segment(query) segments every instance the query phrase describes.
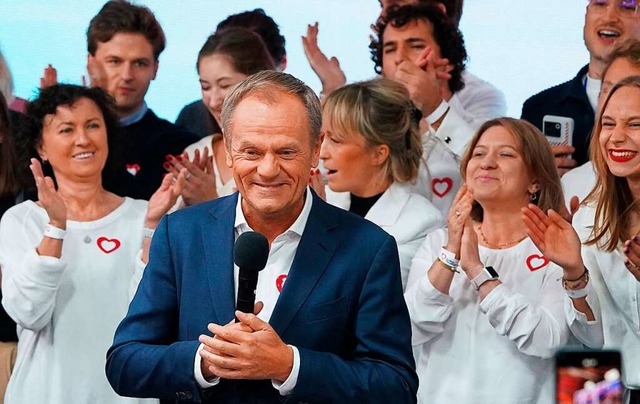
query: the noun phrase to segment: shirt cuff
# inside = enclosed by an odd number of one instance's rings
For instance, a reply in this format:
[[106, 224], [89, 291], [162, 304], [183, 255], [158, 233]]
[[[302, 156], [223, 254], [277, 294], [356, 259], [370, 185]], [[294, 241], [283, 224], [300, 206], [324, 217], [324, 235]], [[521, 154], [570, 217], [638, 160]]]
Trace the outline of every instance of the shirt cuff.
[[420, 280], [417, 286], [420, 293], [420, 301], [431, 301], [436, 302], [443, 305], [452, 305], [454, 300], [451, 296], [443, 293], [436, 289], [429, 280], [428, 275], [424, 275]]
[[200, 356], [200, 352], [203, 348], [205, 346], [201, 343], [196, 351], [194, 363], [194, 376], [197, 383], [200, 388], [204, 389], [212, 387], [217, 385], [220, 381], [220, 377], [215, 377], [209, 380], [205, 379], [202, 373], [201, 367], [202, 357]]
[[278, 390], [281, 396], [284, 396], [290, 394], [296, 386], [300, 368], [300, 357], [298, 349], [295, 346], [287, 345], [292, 349], [293, 353], [293, 365], [292, 370], [288, 378], [283, 382], [279, 382], [275, 380], [272, 380], [272, 384], [274, 388]]
[[508, 295], [508, 288], [502, 283], [501, 283], [493, 289], [480, 303], [479, 306], [480, 310], [483, 314], [487, 314], [491, 309], [494, 304], [500, 300], [502, 300], [506, 293]]

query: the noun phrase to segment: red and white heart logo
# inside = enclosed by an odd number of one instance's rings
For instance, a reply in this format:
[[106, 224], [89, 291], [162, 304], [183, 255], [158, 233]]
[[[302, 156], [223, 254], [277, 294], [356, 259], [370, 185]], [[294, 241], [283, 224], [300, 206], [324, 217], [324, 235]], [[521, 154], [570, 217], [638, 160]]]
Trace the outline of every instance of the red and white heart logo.
[[138, 164], [126, 164], [126, 169], [131, 175], [136, 176], [137, 174], [140, 170], [140, 165]]
[[281, 292], [283, 288], [285, 283], [288, 276], [285, 274], [278, 276], [276, 280], [276, 287], [279, 292]]
[[549, 264], [549, 260], [545, 257], [540, 255], [534, 254], [530, 256], [529, 256], [526, 261], [528, 267], [531, 272], [536, 271], [544, 267]]
[[450, 192], [453, 186], [453, 182], [451, 178], [446, 177], [444, 178], [434, 178], [432, 181], [432, 192], [437, 196], [441, 198]]
[[105, 253], [108, 254], [116, 250], [120, 247], [121, 243], [118, 239], [110, 239], [106, 237], [101, 237], [97, 239], [97, 244], [100, 249]]

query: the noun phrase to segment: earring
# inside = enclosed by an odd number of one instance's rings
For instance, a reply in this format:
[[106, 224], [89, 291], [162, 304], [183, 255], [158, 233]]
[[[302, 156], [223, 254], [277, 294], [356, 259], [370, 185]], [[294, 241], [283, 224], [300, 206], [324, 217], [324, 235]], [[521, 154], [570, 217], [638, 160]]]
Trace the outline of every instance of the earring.
[[531, 202], [535, 202], [538, 198], [537, 194], [536, 193], [532, 193], [531, 195], [530, 193], [530, 200]]

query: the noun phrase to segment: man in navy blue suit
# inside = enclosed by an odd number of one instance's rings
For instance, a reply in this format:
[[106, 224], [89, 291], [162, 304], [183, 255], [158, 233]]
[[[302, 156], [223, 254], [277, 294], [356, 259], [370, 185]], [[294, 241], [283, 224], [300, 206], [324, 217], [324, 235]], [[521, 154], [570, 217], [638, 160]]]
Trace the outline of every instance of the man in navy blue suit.
[[[121, 395], [193, 402], [400, 402], [416, 402], [417, 380], [410, 344], [411, 326], [402, 293], [397, 248], [393, 238], [371, 223], [324, 202], [308, 189], [310, 170], [317, 165], [322, 138], [320, 104], [312, 89], [286, 73], [261, 72], [243, 81], [226, 97], [222, 114], [228, 165], [232, 168], [239, 193], [188, 208], [163, 218], [153, 237], [149, 263], [127, 315], [116, 332], [114, 343], [107, 355], [107, 376], [115, 391]], [[264, 234], [271, 245], [266, 267], [260, 274], [257, 291], [256, 315], [234, 312], [234, 295], [239, 272], [232, 259], [235, 238], [249, 229]], [[234, 313], [240, 321], [233, 324]]]

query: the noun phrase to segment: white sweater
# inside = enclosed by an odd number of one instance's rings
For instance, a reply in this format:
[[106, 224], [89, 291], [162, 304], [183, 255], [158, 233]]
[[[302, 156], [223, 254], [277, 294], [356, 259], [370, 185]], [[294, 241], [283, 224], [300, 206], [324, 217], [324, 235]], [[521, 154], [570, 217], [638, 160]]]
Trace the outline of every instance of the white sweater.
[[412, 344], [419, 349], [417, 372], [420, 380], [418, 398], [419, 403], [502, 403], [506, 404], [527, 403], [553, 403], [553, 353], [567, 342], [569, 331], [564, 318], [563, 306], [565, 293], [560, 282], [562, 269], [547, 261], [528, 238], [512, 247], [498, 251], [479, 246], [480, 258], [485, 266], [493, 266], [503, 282], [481, 301], [464, 272], [455, 275], [448, 295], [442, 294], [428, 281], [427, 272], [438, 256], [441, 246], [446, 245], [446, 231], [441, 229], [430, 233], [414, 257], [405, 296], [412, 323]]
[[19, 339], [17, 361], [5, 395], [5, 403], [117, 403], [142, 401], [118, 397], [108, 384], [104, 370], [107, 351], [111, 344], [116, 327], [125, 315], [144, 268], [140, 256], [143, 224], [146, 211], [146, 201], [125, 198], [125, 202], [104, 218], [90, 222], [68, 221], [61, 259], [39, 256], [35, 249], [41, 242], [48, 219], [46, 211], [30, 200], [15, 206], [5, 213], [0, 224], [0, 266], [2, 270], [3, 307], [16, 322]]

